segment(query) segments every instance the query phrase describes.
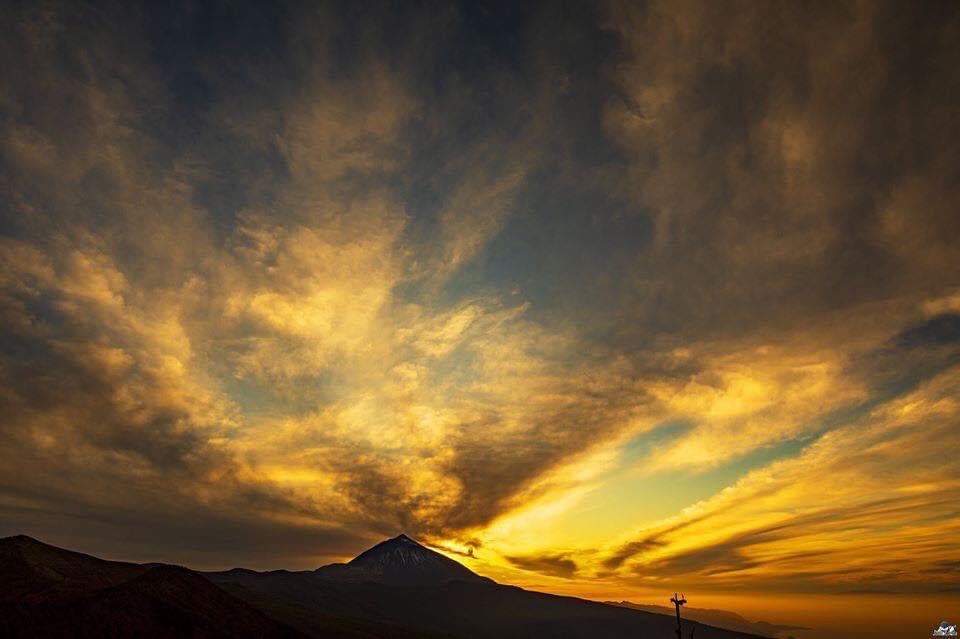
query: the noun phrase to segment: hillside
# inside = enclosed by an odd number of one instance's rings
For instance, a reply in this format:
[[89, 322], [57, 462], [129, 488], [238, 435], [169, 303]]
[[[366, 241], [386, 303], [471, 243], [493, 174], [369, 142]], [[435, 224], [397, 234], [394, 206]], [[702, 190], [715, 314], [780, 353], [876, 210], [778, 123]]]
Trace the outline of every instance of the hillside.
[[[210, 639], [231, 638], [300, 639], [308, 637], [354, 639], [612, 639], [673, 637], [674, 621], [670, 616], [625, 607], [530, 591], [494, 582], [403, 535], [373, 546], [346, 564], [333, 564], [310, 571], [254, 571], [243, 569], [201, 574], [179, 566], [114, 562], [58, 548], [21, 536], [0, 539], [0, 638], [79, 637], [83, 639], [126, 639], [136, 637]], [[688, 621], [684, 627], [699, 639], [750, 639], [753, 635]]]
[[121, 639], [134, 637], [212, 639], [240, 638], [297, 639], [301, 634], [276, 621], [186, 568], [163, 565], [144, 565], [108, 561], [54, 547], [24, 536], [0, 539], [0, 636], [19, 638], [73, 637], [95, 639]]

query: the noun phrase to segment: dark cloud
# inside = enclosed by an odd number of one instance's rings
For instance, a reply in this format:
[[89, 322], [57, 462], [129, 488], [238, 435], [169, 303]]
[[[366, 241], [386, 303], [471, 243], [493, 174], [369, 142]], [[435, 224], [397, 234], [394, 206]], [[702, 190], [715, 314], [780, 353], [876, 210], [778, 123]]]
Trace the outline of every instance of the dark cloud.
[[641, 258], [637, 273], [668, 272], [670, 276], [637, 280], [643, 330], [691, 330], [701, 334], [733, 330], [741, 333], [771, 322], [784, 326], [799, 318], [919, 290], [938, 291], [956, 285], [958, 274], [953, 254], [958, 227], [948, 208], [927, 199], [926, 194], [951, 192], [957, 165], [945, 140], [960, 137], [948, 104], [960, 88], [950, 60], [956, 60], [957, 15], [943, 4], [928, 13], [893, 4], [845, 4], [801, 8], [790, 4], [682, 6], [654, 3], [645, 6], [615, 5], [609, 21], [625, 38], [628, 59], [615, 71], [630, 105], [611, 100], [607, 116], [612, 133], [634, 157], [631, 173], [636, 196], [656, 220], [658, 247]]
[[230, 509], [220, 505], [215, 509], [192, 503], [185, 495], [176, 503], [170, 503], [169, 496], [158, 495], [156, 491], [124, 487], [125, 503], [106, 504], [86, 503], [77, 494], [65, 494], [53, 488], [27, 502], [19, 487], [4, 482], [4, 500], [0, 507], [0, 535], [28, 534], [66, 548], [77, 548], [104, 557], [120, 560], [178, 563], [201, 569], [227, 569], [239, 566], [271, 570], [279, 565], [291, 568], [310, 569], [354, 556], [380, 539], [348, 530], [305, 522], [285, 522], [266, 517], [250, 503], [234, 503]]
[[650, 550], [664, 545], [663, 541], [659, 541], [655, 536], [630, 542], [620, 547], [612, 554], [603, 561], [603, 566], [608, 569], [616, 569], [623, 565], [624, 562], [636, 556], [641, 555]]
[[532, 571], [554, 576], [565, 577], [573, 577], [577, 570], [577, 564], [568, 554], [555, 554], [530, 555], [522, 556], [507, 556], [506, 559], [514, 565], [524, 570]]
[[475, 558], [475, 546], [468, 545], [467, 550], [465, 551], [445, 545], [440, 544], [434, 547], [439, 548], [445, 552], [467, 558]]
[[919, 325], [906, 329], [895, 337], [895, 345], [904, 348], [911, 348], [927, 346], [937, 346], [954, 342], [960, 339], [960, 314], [948, 313], [935, 316]]

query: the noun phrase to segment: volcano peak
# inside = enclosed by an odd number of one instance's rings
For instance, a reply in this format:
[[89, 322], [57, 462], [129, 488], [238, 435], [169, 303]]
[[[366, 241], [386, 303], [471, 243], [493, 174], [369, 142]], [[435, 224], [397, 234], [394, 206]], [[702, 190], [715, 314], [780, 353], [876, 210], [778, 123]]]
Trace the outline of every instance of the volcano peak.
[[347, 565], [373, 575], [386, 583], [401, 584], [417, 584], [440, 583], [455, 581], [489, 582], [489, 579], [480, 576], [458, 562], [424, 546], [405, 534], [401, 534], [377, 544], [351, 560]]

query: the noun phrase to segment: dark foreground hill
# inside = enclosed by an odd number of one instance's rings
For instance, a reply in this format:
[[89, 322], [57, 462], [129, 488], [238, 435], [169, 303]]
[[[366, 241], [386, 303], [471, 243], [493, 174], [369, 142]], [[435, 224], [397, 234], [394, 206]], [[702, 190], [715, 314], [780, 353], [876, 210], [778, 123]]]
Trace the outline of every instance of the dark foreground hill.
[[25, 536], [0, 539], [0, 638], [37, 639], [66, 637], [108, 639], [133, 637], [210, 639], [255, 638], [295, 639], [304, 636], [270, 617], [188, 569], [165, 565], [144, 565], [107, 561], [47, 545]]
[[[205, 574], [174, 566], [112, 562], [50, 546], [27, 537], [0, 538], [0, 639], [71, 637], [106, 639], [148, 638], [302, 638], [311, 637], [415, 639], [550, 638], [566, 639], [665, 638], [674, 637], [672, 617], [568, 597], [555, 596], [498, 584], [402, 535], [377, 545], [346, 564], [334, 564], [311, 571], [256, 572], [242, 569]], [[689, 622], [684, 636], [695, 628], [695, 639], [745, 639], [757, 636]]]

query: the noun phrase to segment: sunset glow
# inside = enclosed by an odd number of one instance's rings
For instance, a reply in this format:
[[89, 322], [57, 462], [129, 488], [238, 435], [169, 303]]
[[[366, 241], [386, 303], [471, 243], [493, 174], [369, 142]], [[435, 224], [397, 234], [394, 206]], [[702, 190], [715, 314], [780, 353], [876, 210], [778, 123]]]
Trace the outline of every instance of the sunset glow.
[[659, 603], [681, 589], [696, 603], [772, 620], [851, 628], [885, 597], [924, 601], [922, 615], [957, 617], [960, 558], [960, 74], [960, 14], [948, 4], [860, 3], [551, 3], [347, 6], [264, 3], [179, 11], [55, 2], [5, 7], [0, 132], [0, 530], [117, 558], [215, 568], [310, 568], [351, 557], [378, 540], [404, 532], [498, 582], [590, 598]]

